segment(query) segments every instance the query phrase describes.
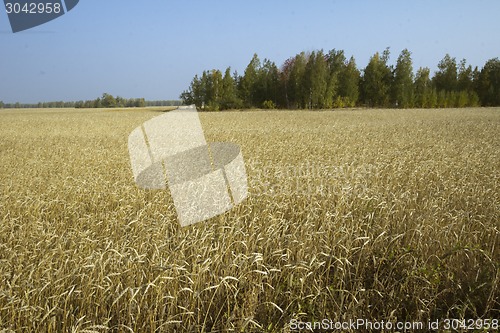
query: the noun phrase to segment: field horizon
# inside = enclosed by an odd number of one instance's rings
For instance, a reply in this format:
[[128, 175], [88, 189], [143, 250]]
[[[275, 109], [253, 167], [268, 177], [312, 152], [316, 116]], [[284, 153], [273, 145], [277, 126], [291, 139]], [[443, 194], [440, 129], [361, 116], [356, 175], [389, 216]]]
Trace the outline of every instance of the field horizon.
[[249, 194], [244, 202], [225, 214], [182, 229], [179, 224], [169, 191], [145, 191], [135, 187], [127, 147], [128, 133], [167, 107], [131, 109], [0, 109], [0, 332], [220, 332], [225, 331], [294, 332], [294, 323], [315, 323], [325, 319], [340, 321], [361, 319], [380, 322], [427, 322], [449, 318], [494, 320], [500, 318], [500, 140], [500, 108], [426, 109], [247, 110], [198, 113], [208, 142], [233, 142], [240, 145], [247, 169]]

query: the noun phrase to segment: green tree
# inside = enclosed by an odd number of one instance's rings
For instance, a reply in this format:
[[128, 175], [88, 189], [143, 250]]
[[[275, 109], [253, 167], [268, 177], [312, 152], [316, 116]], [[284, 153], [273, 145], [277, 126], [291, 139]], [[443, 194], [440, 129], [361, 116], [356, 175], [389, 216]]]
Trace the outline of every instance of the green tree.
[[457, 93], [456, 94], [455, 107], [459, 107], [460, 108], [465, 107], [469, 105], [469, 95], [467, 91], [465, 90], [461, 90]]
[[428, 106], [429, 108], [433, 108], [438, 107], [438, 93], [436, 88], [434, 87], [432, 87], [432, 90], [430, 96], [430, 101], [428, 102]]
[[356, 65], [355, 59], [351, 56], [344, 69], [339, 76], [338, 93], [345, 102], [345, 106], [354, 107], [358, 101], [359, 95], [359, 89], [360, 73]]
[[458, 74], [458, 79], [457, 84], [459, 92], [460, 91], [470, 92], [469, 91], [473, 90], [473, 75], [474, 73], [471, 65], [467, 66], [466, 63], [466, 59], [462, 59], [459, 65]]
[[206, 83], [206, 87], [205, 104], [209, 110], [213, 110], [217, 111], [220, 109], [220, 105], [222, 94], [222, 73], [218, 70], [214, 69], [209, 72], [205, 76], [207, 81]]
[[346, 58], [343, 50], [332, 49], [328, 53], [326, 57], [327, 61], [329, 74], [327, 86], [326, 107], [342, 107], [342, 103], [338, 102], [341, 100], [340, 94], [341, 96], [340, 88], [341, 90], [341, 81], [344, 75], [346, 68]]
[[371, 57], [369, 62], [365, 69], [361, 84], [362, 88], [363, 98], [366, 104], [370, 106], [387, 107], [390, 103], [390, 92], [392, 80], [392, 70], [387, 64], [389, 57], [389, 49], [386, 49], [381, 56], [378, 52]]
[[101, 103], [100, 101], [101, 107], [107, 108], [111, 108], [116, 107], [117, 103], [116, 104], [116, 100], [112, 95], [105, 93], [102, 96]]
[[476, 85], [475, 80], [478, 76], [479, 72], [477, 67], [473, 70], [471, 65], [467, 66], [465, 58], [459, 64], [457, 84], [459, 92], [458, 99], [456, 105], [458, 107], [475, 106], [479, 106], [479, 98], [475, 90]]
[[480, 99], [481, 105], [486, 106], [500, 106], [500, 61], [498, 58], [494, 58], [487, 61], [478, 76], [478, 81], [476, 86], [476, 90], [478, 95]]
[[198, 77], [198, 75], [195, 75], [191, 83], [189, 90], [184, 92], [182, 96], [181, 94], [181, 99], [183, 99], [183, 103], [186, 105], [196, 104], [196, 107], [201, 108], [204, 102], [204, 90], [201, 78]]
[[340, 102], [342, 98], [340, 96], [341, 83], [340, 81], [343, 77], [346, 66], [346, 59], [344, 51], [340, 50], [333, 49], [328, 52], [326, 57], [327, 61], [329, 74], [327, 86], [327, 93], [328, 91], [327, 101], [328, 107], [343, 107], [343, 103]]
[[424, 68], [420, 67], [417, 71], [415, 78], [414, 86], [415, 96], [415, 106], [421, 108], [430, 108], [435, 107], [435, 103], [433, 100], [433, 89], [432, 82], [430, 76], [430, 69], [426, 67]]
[[195, 75], [188, 89], [183, 91], [180, 95], [179, 97], [184, 105], [189, 105], [196, 104], [197, 107], [200, 107], [202, 105], [195, 102], [194, 92], [194, 88], [193, 88], [196, 83], [194, 82], [198, 82], [198, 78], [197, 75]]
[[255, 53], [252, 59], [246, 68], [243, 76], [241, 82], [241, 93], [244, 105], [247, 107], [251, 107], [256, 106], [256, 92], [257, 88], [258, 72], [261, 66], [260, 58]]
[[94, 101], [93, 100], [92, 107], [93, 108], [100, 108], [102, 107], [101, 100], [102, 99], [98, 98]]
[[307, 94], [307, 108], [323, 108], [328, 105], [328, 101], [324, 97], [331, 96], [327, 91], [329, 77], [325, 57], [322, 51], [312, 52], [307, 62], [303, 78], [303, 85]]
[[116, 99], [116, 106], [119, 107], [126, 107], [127, 102], [126, 99], [119, 96], [117, 96]]
[[222, 83], [221, 100], [220, 104], [222, 109], [230, 109], [238, 107], [238, 104], [236, 91], [236, 87], [233, 76], [231, 76], [230, 67], [225, 70], [224, 78], [223, 76]]
[[444, 58], [439, 62], [438, 66], [438, 70], [435, 74], [433, 80], [437, 90], [449, 92], [457, 90], [458, 81], [457, 80], [457, 66], [456, 59], [451, 57], [449, 54], [446, 54]]
[[139, 98], [135, 99], [135, 101], [134, 106], [137, 107], [145, 107], [146, 105], [145, 99], [143, 98]]
[[474, 91], [470, 91], [468, 94], [468, 106], [473, 107], [481, 106], [480, 101], [478, 94]]
[[333, 49], [328, 52], [327, 57], [328, 67], [331, 73], [336, 75], [340, 75], [340, 74], [344, 69], [346, 65], [347, 60], [345, 54], [343, 50], [339, 50]]
[[[256, 104], [260, 106], [266, 101], [270, 101], [275, 105], [278, 99], [279, 85], [279, 72], [278, 68], [275, 63], [265, 58], [261, 67], [258, 72], [258, 81], [256, 89], [256, 96], [255, 100]], [[269, 105], [271, 103], [266, 103]]]
[[450, 103], [450, 97], [449, 99], [450, 92], [448, 92], [444, 90], [439, 90], [437, 94], [437, 104], [436, 106], [440, 108], [446, 108], [451, 106]]
[[296, 107], [295, 93], [294, 80], [293, 74], [295, 70], [294, 68], [295, 66], [296, 57], [292, 57], [285, 60], [285, 61], [281, 68], [280, 75], [280, 85], [282, 90], [283, 98], [283, 105], [289, 108]]
[[396, 67], [394, 73], [393, 89], [394, 99], [397, 105], [401, 108], [409, 108], [413, 107], [414, 103], [414, 95], [413, 72], [413, 67], [412, 63], [411, 54], [407, 49], [404, 49], [398, 57]]
[[0, 109], [4, 108], [4, 102], [2, 101], [0, 101]]
[[307, 95], [303, 83], [303, 78], [305, 71], [307, 60], [306, 56], [304, 52], [296, 55], [293, 60], [289, 76], [287, 92], [289, 101], [289, 106], [292, 108], [305, 108], [307, 103], [306, 100]]
[[[199, 108], [210, 110], [219, 110], [223, 101], [224, 86], [222, 74], [219, 70], [214, 69], [209, 71], [203, 71], [201, 78], [196, 75], [193, 79], [188, 90], [185, 91], [179, 96], [184, 104], [194, 104]], [[227, 98], [225, 102], [227, 104]]]
[[207, 108], [208, 101], [209, 101], [210, 81], [209, 73], [207, 71], [203, 71], [200, 81], [200, 91], [199, 91], [201, 103], [201, 108], [203, 109]]

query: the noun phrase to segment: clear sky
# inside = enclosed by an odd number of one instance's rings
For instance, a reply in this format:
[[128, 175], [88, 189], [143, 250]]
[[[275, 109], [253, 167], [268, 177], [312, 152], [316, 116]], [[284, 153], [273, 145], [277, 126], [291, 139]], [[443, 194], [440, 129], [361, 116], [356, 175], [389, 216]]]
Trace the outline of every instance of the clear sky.
[[192, 77], [206, 69], [217, 68], [223, 70], [228, 66], [242, 73], [255, 52], [262, 59], [267, 58], [281, 65], [285, 59], [302, 51], [343, 49], [348, 56], [354, 55], [359, 68], [364, 68], [373, 53], [391, 47], [391, 64], [395, 61], [403, 48], [411, 50], [415, 68], [427, 66], [433, 71], [447, 52], [458, 60], [465, 58], [470, 65], [482, 67], [486, 60], [500, 56], [500, 0], [345, 0], [273, 1], [205, 0], [201, 1], [177, 0], [81, 0], [78, 6], [65, 15], [44, 25], [16, 34], [12, 33], [3, 6], [0, 13], [0, 99], [7, 103], [63, 100], [68, 101], [95, 99], [105, 92], [128, 98], [143, 97], [149, 100], [178, 99], [180, 93], [188, 87]]

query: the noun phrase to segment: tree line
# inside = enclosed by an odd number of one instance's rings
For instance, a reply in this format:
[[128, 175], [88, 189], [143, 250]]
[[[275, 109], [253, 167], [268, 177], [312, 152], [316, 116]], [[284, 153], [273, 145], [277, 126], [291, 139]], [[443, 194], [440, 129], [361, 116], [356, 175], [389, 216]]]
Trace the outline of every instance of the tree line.
[[35, 103], [22, 103], [18, 102], [14, 103], [4, 103], [0, 100], [0, 109], [3, 108], [118, 108], [137, 107], [160, 106], [178, 106], [182, 104], [182, 101], [178, 100], [164, 100], [148, 101], [143, 98], [123, 98], [119, 96], [115, 97], [105, 92], [101, 97], [93, 100], [65, 102], [63, 101], [43, 102]]
[[404, 49], [399, 55], [394, 66], [389, 64], [390, 51], [388, 47], [381, 53], [377, 52], [372, 56], [364, 69], [358, 69], [354, 57], [347, 58], [343, 50], [303, 52], [289, 58], [279, 67], [273, 62], [267, 59], [261, 62], [256, 53], [241, 76], [236, 72], [232, 73], [229, 66], [223, 73], [217, 69], [203, 71], [201, 76], [195, 75], [189, 87], [180, 96], [184, 104], [194, 104], [198, 107], [207, 110], [215, 110], [249, 108], [323, 109], [362, 106], [370, 107], [433, 108], [488, 106], [500, 106], [500, 60], [496, 58], [488, 60], [482, 68], [474, 68], [463, 59], [459, 62], [448, 54], [439, 62], [437, 70], [432, 77], [429, 67], [420, 67], [415, 73], [410, 50]]

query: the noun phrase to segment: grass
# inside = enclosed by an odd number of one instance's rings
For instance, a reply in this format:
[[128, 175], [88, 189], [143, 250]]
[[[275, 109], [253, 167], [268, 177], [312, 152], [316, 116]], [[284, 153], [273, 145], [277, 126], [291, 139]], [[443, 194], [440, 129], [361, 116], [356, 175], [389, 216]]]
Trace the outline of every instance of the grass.
[[183, 229], [178, 225], [172, 201], [167, 191], [144, 191], [137, 188], [132, 179], [126, 141], [132, 129], [160, 113], [147, 109], [116, 112], [100, 110], [0, 110], [0, 332], [192, 332], [253, 331], [288, 332], [290, 321], [348, 320], [423, 321], [448, 318], [500, 318], [500, 182], [500, 109], [398, 110], [366, 110], [326, 112], [282, 111], [200, 113], [208, 141], [229, 141], [241, 145], [249, 179], [249, 197], [239, 206], [221, 216]]

